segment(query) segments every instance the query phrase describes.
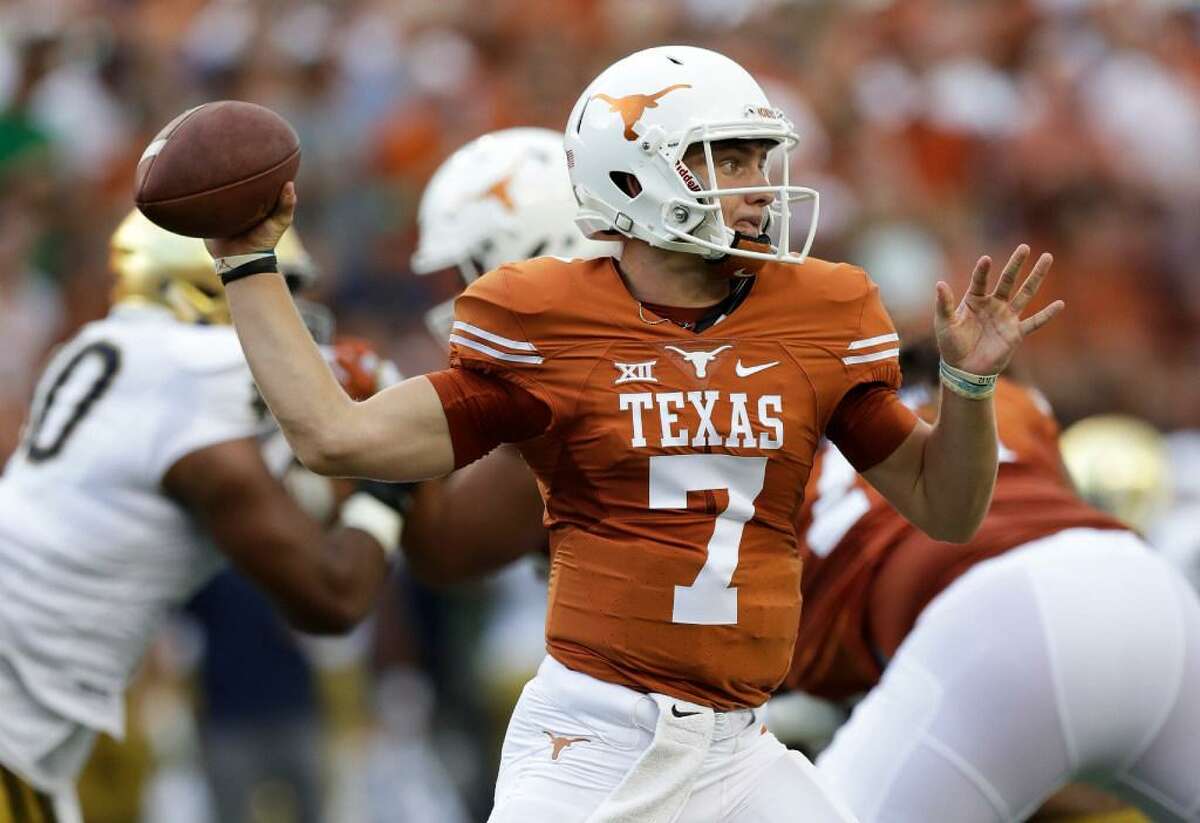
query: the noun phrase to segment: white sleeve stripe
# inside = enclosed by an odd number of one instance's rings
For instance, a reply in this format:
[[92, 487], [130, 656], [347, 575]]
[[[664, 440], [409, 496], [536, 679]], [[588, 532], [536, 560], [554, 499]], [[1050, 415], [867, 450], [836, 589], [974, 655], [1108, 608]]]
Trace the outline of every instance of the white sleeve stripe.
[[899, 337], [897, 333], [891, 333], [870, 338], [854, 341], [849, 344], [848, 349], [853, 350], [870, 347], [885, 343], [899, 342]]
[[535, 355], [519, 355], [502, 352], [484, 344], [452, 333], [449, 338], [451, 344], [456, 344], [470, 348], [500, 360], [537, 365], [543, 363], [543, 357]]
[[862, 355], [851, 356], [842, 358], [842, 362], [847, 365], [851, 365], [876, 361], [898, 356], [900, 351], [899, 347]]
[[513, 340], [493, 333], [468, 323], [456, 320], [453, 324], [453, 330], [466, 332], [472, 335], [502, 346], [519, 351], [536, 352], [535, 346], [529, 342]]

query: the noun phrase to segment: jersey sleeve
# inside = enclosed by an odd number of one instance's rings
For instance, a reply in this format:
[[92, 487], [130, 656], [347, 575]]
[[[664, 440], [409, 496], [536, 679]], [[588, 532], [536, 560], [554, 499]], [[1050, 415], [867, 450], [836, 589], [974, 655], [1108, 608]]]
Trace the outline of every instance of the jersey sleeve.
[[916, 416], [902, 404], [897, 394], [901, 381], [899, 336], [880, 298], [878, 288], [862, 269], [843, 264], [835, 274], [839, 281], [837, 311], [838, 327], [833, 331], [830, 358], [827, 362], [829, 412], [825, 422], [825, 432], [858, 471], [865, 471], [888, 457], [911, 432], [917, 421]]
[[519, 386], [470, 369], [458, 367], [426, 375], [439, 395], [446, 417], [455, 457], [455, 469], [460, 468], [482, 457], [503, 443], [520, 442], [541, 435], [549, 425], [551, 411], [542, 401]]
[[173, 373], [164, 384], [163, 390], [152, 395], [155, 402], [161, 402], [149, 471], [155, 482], [159, 481], [173, 465], [188, 454], [224, 442], [266, 435], [277, 427], [259, 395], [235, 338], [231, 338], [232, 349], [223, 343], [208, 346], [202, 353], [176, 358]]
[[826, 434], [858, 472], [865, 472], [890, 456], [912, 432], [918, 421], [917, 415], [903, 403], [895, 389], [881, 382], [857, 384], [843, 397], [827, 427]]
[[520, 305], [512, 291], [508, 268], [502, 267], [485, 275], [471, 284], [455, 302], [455, 312], [449, 340], [451, 366], [469, 369], [517, 385], [551, 407], [550, 396], [542, 378], [549, 353], [544, 343], [535, 341], [530, 331], [539, 324], [532, 308]]
[[858, 278], [863, 293], [858, 303], [855, 321], [849, 325], [850, 336], [845, 340], [837, 353], [842, 362], [844, 384], [843, 395], [858, 385], [879, 383], [897, 390], [901, 384], [901, 374], [899, 362], [900, 341], [894, 325], [880, 297], [878, 288], [861, 268], [847, 266], [848, 276]]

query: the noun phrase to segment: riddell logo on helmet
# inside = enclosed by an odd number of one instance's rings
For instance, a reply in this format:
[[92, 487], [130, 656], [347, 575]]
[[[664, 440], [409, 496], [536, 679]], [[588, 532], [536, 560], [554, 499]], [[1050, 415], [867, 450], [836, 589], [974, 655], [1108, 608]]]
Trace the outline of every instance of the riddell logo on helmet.
[[608, 104], [612, 111], [620, 114], [625, 127], [624, 132], [625, 139], [629, 141], [637, 141], [638, 135], [632, 128], [641, 118], [646, 109], [657, 108], [659, 99], [671, 92], [680, 89], [691, 88], [690, 84], [674, 84], [652, 94], [636, 94], [615, 98], [602, 93], [594, 94], [592, 98], [601, 100]]
[[747, 116], [752, 116], [764, 119], [779, 120], [785, 119], [781, 110], [767, 107], [748, 105], [745, 111]]
[[681, 161], [676, 161], [675, 165], [675, 169], [689, 190], [696, 192], [702, 191], [702, 188], [695, 176]]

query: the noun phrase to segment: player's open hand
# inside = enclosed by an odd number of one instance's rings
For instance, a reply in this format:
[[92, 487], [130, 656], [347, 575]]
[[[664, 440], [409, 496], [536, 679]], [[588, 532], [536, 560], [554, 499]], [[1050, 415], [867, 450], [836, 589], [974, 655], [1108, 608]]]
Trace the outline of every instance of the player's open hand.
[[204, 240], [210, 253], [214, 258], [244, 254], [261, 251], [273, 250], [286, 229], [291, 225], [297, 200], [294, 183], [286, 182], [273, 212], [262, 221], [243, 234], [229, 238], [212, 238]]
[[938, 282], [936, 289], [935, 330], [941, 357], [947, 364], [975, 374], [988, 375], [1003, 371], [1023, 339], [1048, 322], [1066, 306], [1062, 300], [1057, 300], [1030, 317], [1022, 319], [1021, 314], [1036, 294], [1053, 262], [1051, 255], [1042, 254], [1019, 289], [1013, 294], [1014, 284], [1030, 252], [1029, 247], [1023, 244], [1016, 249], [991, 293], [987, 289], [991, 260], [984, 255], [976, 264], [968, 291], [956, 308], [952, 289], [944, 282]]

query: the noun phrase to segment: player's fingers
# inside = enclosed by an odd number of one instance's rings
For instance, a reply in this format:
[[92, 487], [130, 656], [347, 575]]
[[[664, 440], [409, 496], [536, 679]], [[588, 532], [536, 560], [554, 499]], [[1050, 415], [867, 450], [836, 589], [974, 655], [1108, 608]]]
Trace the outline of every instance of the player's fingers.
[[297, 200], [296, 192], [294, 183], [289, 181], [284, 185], [272, 215], [273, 218], [285, 220], [287, 224], [291, 224]]
[[1052, 256], [1044, 252], [1039, 258], [1020, 289], [1010, 303], [1013, 310], [1019, 314], [1029, 303], [1038, 291], [1053, 262]]
[[1065, 303], [1061, 300], [1057, 300], [1020, 323], [1020, 328], [1022, 336], [1027, 336], [1038, 330], [1062, 311], [1065, 307]]
[[1007, 300], [1012, 291], [1017, 275], [1024, 264], [1030, 252], [1029, 246], [1021, 243], [1013, 253], [1005, 267], [997, 284], [994, 294], [999, 299]]
[[977, 262], [971, 277], [970, 287], [968, 293], [975, 296], [986, 296], [987, 292], [986, 290], [988, 275], [990, 271], [991, 263], [991, 259], [987, 256], [983, 256]]
[[953, 293], [949, 285], [943, 281], [938, 281], [935, 288], [935, 313], [938, 318], [947, 322], [952, 319], [955, 309], [955, 302]]

